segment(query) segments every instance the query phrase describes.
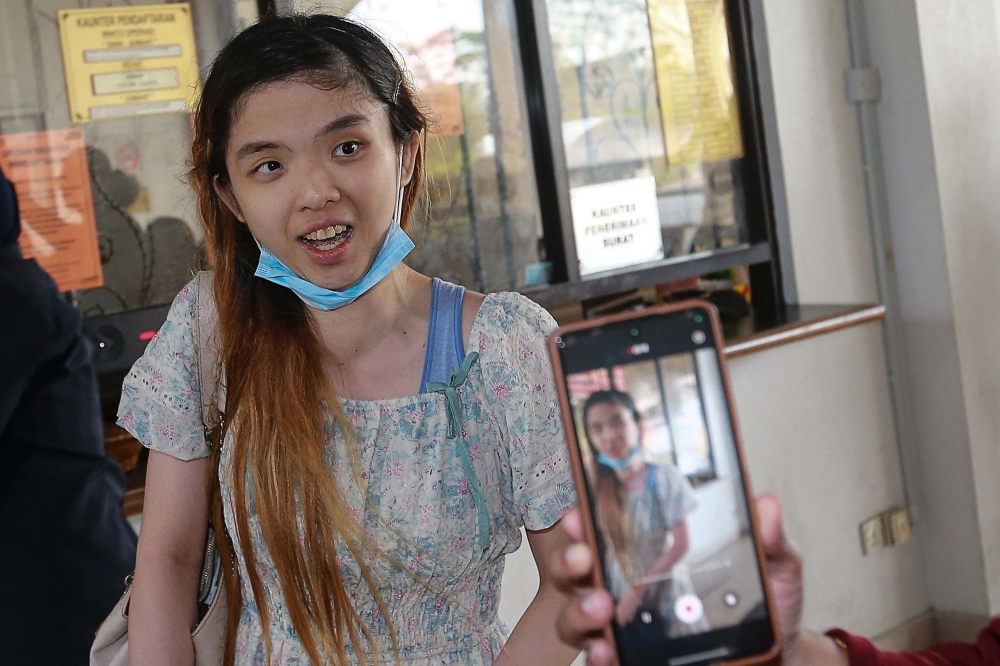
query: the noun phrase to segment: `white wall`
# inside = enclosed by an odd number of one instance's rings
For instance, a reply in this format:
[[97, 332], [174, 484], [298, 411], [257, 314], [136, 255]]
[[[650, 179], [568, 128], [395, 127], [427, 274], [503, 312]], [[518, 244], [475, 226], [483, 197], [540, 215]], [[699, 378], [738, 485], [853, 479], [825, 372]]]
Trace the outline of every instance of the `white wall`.
[[913, 0], [880, 0], [866, 3], [866, 15], [873, 61], [882, 72], [883, 96], [878, 108], [890, 217], [900, 289], [899, 293], [915, 441], [904, 444], [921, 469], [918, 525], [926, 562], [925, 578], [929, 604], [940, 610], [984, 614], [988, 611], [980, 529], [967, 418], [942, 217], [942, 207], [931, 128], [916, 6]]
[[961, 389], [965, 403], [969, 440], [990, 614], [1000, 611], [1000, 410], [1000, 346], [996, 332], [1000, 331], [1000, 303], [996, 297], [1000, 286], [1000, 200], [996, 197], [1000, 174], [1000, 44], [998, 3], [994, 0], [916, 0], [934, 155], [941, 200], [942, 225], [961, 374]]
[[733, 360], [730, 366], [748, 464], [756, 492], [773, 492], [784, 501], [787, 532], [802, 550], [805, 559], [806, 604], [803, 625], [817, 629], [839, 626], [871, 637], [883, 633], [920, 614], [927, 606], [923, 587], [919, 538], [902, 547], [884, 550], [865, 557], [860, 550], [859, 524], [885, 509], [903, 503], [900, 468], [890, 414], [888, 386], [881, 346], [880, 324], [868, 324]]
[[782, 164], [785, 176], [796, 280], [801, 303], [871, 303], [877, 299], [869, 237], [858, 128], [854, 108], [845, 98], [843, 73], [850, 66], [843, 0], [763, 0], [768, 36]]
[[[868, 518], [903, 501], [901, 466], [895, 440], [880, 324], [839, 332], [736, 360], [731, 366], [749, 462], [758, 491], [773, 490], [785, 501], [789, 533], [800, 543], [807, 562], [806, 625], [819, 629], [840, 625], [867, 635], [876, 635], [902, 624], [926, 609], [920, 547], [914, 543], [862, 557], [858, 525]], [[782, 162], [785, 176], [795, 273], [801, 304], [877, 302], [856, 108], [846, 99], [844, 75], [850, 64], [844, 0], [763, 0]]]
[[[926, 567], [910, 581], [890, 577], [875, 582], [871, 596], [892, 599], [901, 584], [927, 588], [927, 602], [940, 610], [992, 615], [1000, 612], [1000, 355], [996, 331], [1000, 330], [1000, 224], [1000, 200], [995, 196], [1000, 175], [1000, 4], [997, 0], [868, 0], [864, 1], [873, 62], [881, 70], [884, 91], [879, 113], [907, 363], [904, 374], [913, 411], [916, 441], [901, 443], [920, 471], [917, 530]], [[786, 185], [794, 260], [801, 303], [857, 302], [876, 299], [855, 112], [844, 96], [843, 72], [849, 65], [843, 0], [763, 0]], [[878, 335], [841, 347], [828, 375], [803, 365], [814, 387], [836, 382], [840, 372], [865, 354], [884, 369]], [[901, 473], [898, 460], [889, 454], [893, 433], [883, 432], [868, 444], [887, 453], [864, 472], [896, 483]], [[863, 630], [871, 634], [920, 607], [910, 601], [882, 607], [883, 621]], [[878, 613], [836, 604], [828, 611], [849, 625], [871, 621]], [[891, 499], [877, 489], [857, 486], [863, 505]], [[795, 499], [806, 517], [823, 510], [812, 494]], [[762, 375], [738, 380], [737, 387], [755, 382], [769, 397], [783, 388], [764, 384]], [[864, 405], [841, 402], [850, 419], [865, 418]], [[788, 413], [804, 408], [803, 397], [789, 394]], [[761, 447], [757, 460], [783, 461]], [[771, 472], [766, 462], [753, 465], [765, 479]], [[887, 419], [887, 402], [870, 413]], [[824, 436], [847, 425], [829, 422]], [[762, 447], [786, 446], [780, 437]], [[828, 471], [835, 480], [848, 468]], [[832, 543], [814, 549], [827, 553]], [[814, 456], [821, 452], [802, 444]]]

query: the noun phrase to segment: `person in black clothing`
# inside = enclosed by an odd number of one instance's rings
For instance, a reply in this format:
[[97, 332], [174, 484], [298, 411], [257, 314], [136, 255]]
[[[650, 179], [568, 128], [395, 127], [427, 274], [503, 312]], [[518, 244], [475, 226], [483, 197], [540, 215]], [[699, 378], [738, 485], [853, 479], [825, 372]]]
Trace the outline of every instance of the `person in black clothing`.
[[21, 228], [13, 185], [0, 173], [0, 660], [3, 664], [70, 666], [87, 663], [95, 632], [124, 590], [124, 578], [133, 570], [137, 537], [120, 511], [125, 485], [121, 468], [105, 456], [97, 384], [79, 314], [61, 295], [52, 279], [35, 261], [22, 258], [17, 241]]

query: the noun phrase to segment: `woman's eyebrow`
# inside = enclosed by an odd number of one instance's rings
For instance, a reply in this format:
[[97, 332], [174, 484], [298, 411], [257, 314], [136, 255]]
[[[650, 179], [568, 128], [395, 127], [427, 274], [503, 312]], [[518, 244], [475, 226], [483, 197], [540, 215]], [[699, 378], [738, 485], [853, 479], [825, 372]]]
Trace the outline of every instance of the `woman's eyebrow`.
[[327, 124], [316, 136], [316, 139], [346, 129], [360, 125], [369, 123], [369, 118], [361, 114], [350, 114], [341, 117]]
[[[340, 117], [325, 126], [316, 135], [317, 139], [348, 128], [370, 123], [369, 118], [361, 114], [351, 114]], [[286, 145], [272, 141], [258, 141], [247, 143], [240, 147], [235, 156], [235, 161], [239, 162], [261, 152], [272, 150], [287, 149]]]
[[235, 156], [235, 161], [239, 162], [261, 152], [272, 150], [287, 149], [287, 147], [282, 144], [271, 141], [260, 141], [256, 142], [249, 142], [240, 147]]

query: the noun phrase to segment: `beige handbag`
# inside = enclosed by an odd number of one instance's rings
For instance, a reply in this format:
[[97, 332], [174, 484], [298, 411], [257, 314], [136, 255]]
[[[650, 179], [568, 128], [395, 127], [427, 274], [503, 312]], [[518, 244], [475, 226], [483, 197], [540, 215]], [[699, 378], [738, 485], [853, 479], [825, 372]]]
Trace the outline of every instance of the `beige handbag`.
[[[222, 582], [221, 562], [217, 552], [214, 531], [209, 527], [198, 595], [199, 621], [192, 633], [196, 666], [222, 666], [227, 628], [227, 604], [224, 586]], [[133, 575], [126, 577], [124, 594], [109, 616], [98, 629], [90, 654], [90, 666], [128, 666], [128, 613]], [[202, 386], [208, 386], [215, 376], [215, 356], [212, 336], [217, 315], [212, 297], [212, 273], [200, 272], [196, 278], [198, 286], [195, 321], [199, 379]], [[210, 392], [202, 391], [203, 420], [207, 431], [216, 411]]]

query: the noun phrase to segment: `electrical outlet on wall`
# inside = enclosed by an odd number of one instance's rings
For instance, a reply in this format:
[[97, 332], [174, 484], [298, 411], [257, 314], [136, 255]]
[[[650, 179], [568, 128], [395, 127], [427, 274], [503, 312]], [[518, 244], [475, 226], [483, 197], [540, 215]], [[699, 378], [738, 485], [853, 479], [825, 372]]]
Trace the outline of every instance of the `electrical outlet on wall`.
[[888, 545], [895, 546], [901, 546], [910, 540], [911, 536], [911, 526], [909, 516], [906, 509], [897, 508], [886, 512], [884, 515], [886, 538]]
[[883, 549], [886, 545], [886, 530], [883, 515], [879, 515], [861, 524], [860, 531], [861, 529], [862, 551], [865, 556], [875, 551]]

